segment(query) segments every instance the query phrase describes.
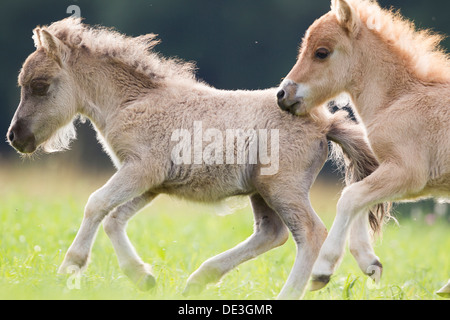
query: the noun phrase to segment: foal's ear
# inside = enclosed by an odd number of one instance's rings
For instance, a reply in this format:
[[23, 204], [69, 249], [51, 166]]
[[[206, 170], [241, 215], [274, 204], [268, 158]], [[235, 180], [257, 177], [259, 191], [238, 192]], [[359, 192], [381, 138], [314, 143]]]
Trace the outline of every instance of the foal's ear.
[[68, 60], [67, 59], [69, 55], [70, 50], [64, 43], [45, 29], [41, 28], [35, 28], [33, 31], [33, 38], [35, 42], [36, 49], [43, 48], [48, 55], [52, 58], [62, 67], [63, 63]]
[[359, 19], [355, 13], [351, 5], [345, 0], [332, 0], [332, 4], [331, 8], [336, 14], [336, 16], [340, 24], [352, 34], [357, 34], [359, 31]]
[[32, 39], [34, 40], [34, 44], [37, 49], [41, 48], [42, 46], [42, 44], [40, 38], [40, 27], [36, 27], [33, 31], [33, 34]]

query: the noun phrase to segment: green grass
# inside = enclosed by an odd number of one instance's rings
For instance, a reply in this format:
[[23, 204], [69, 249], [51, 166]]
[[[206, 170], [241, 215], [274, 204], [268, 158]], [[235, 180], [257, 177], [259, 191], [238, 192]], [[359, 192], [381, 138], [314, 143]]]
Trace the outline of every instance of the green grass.
[[[238, 210], [233, 215], [221, 216], [214, 215], [214, 206], [206, 206], [184, 202], [163, 196], [130, 221], [127, 231], [138, 252], [144, 260], [152, 265], [157, 282], [156, 288], [149, 292], [140, 292], [120, 270], [111, 244], [101, 227], [93, 248], [91, 262], [86, 272], [74, 282], [74, 277], [57, 275], [56, 271], [80, 224], [85, 203], [90, 193], [102, 185], [108, 176], [104, 174], [84, 173], [78, 170], [68, 170], [63, 166], [42, 166], [35, 168], [23, 164], [18, 166], [4, 166], [0, 171], [0, 299], [185, 299], [181, 294], [188, 277], [204, 260], [230, 248], [251, 234], [253, 221], [250, 206]], [[347, 252], [341, 265], [327, 287], [317, 292], [308, 292], [304, 299], [440, 299], [435, 293], [448, 279], [450, 272], [450, 262], [448, 256], [450, 250], [449, 223], [438, 219], [431, 227], [422, 220], [405, 219], [398, 226], [391, 222], [386, 226], [383, 239], [376, 242], [376, 252], [385, 267], [381, 283], [375, 286], [358, 268], [352, 256]], [[219, 284], [211, 285], [200, 295], [193, 299], [270, 299], [275, 297], [281, 289], [289, 273], [295, 257], [295, 246], [291, 238], [286, 244], [238, 267], [225, 276]], [[336, 186], [319, 183], [312, 191], [313, 205], [329, 228], [334, 218], [334, 210], [339, 190]], [[78, 283], [79, 289], [71, 288]]]

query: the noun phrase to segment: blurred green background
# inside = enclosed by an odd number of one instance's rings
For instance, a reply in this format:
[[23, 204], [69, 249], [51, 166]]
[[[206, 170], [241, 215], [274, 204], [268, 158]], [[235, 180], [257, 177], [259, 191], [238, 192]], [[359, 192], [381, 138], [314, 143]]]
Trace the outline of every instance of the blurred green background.
[[[36, 1], [14, 0], [2, 0], [0, 4], [0, 136], [5, 137], [9, 124], [20, 99], [20, 91], [17, 85], [17, 76], [24, 60], [34, 49], [31, 30], [38, 25], [45, 25], [72, 15], [66, 12], [69, 5], [77, 5], [86, 23], [113, 27], [127, 35], [134, 36], [155, 32], [163, 42], [154, 49], [166, 56], [174, 56], [197, 63], [199, 78], [218, 88], [227, 89], [255, 89], [277, 86], [295, 63], [298, 47], [306, 29], [316, 19], [328, 11], [330, 7], [330, 0], [255, 0], [251, 1], [235, 0], [142, 0], [126, 1], [44, 0]], [[407, 1], [393, 0], [379, 0], [380, 5], [398, 9], [422, 28], [431, 28], [443, 34], [450, 34], [450, 0], [411, 0]], [[55, 159], [95, 170], [113, 170], [112, 165], [97, 143], [94, 132], [88, 124], [78, 124], [78, 141], [73, 142], [71, 152], [55, 155], [42, 155], [30, 164], [34, 165]], [[20, 163], [20, 158], [2, 137], [0, 143], [0, 163]], [[327, 163], [323, 174], [332, 173], [333, 167]], [[446, 39], [442, 45], [450, 49], [450, 40]]]

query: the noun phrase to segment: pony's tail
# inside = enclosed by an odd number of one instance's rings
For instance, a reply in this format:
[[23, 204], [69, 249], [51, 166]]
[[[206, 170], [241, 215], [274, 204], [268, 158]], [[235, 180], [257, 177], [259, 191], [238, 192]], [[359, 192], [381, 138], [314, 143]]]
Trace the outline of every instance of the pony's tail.
[[[362, 126], [355, 123], [349, 119], [346, 111], [340, 110], [333, 114], [329, 120], [329, 125], [327, 135], [327, 139], [333, 142], [331, 155], [338, 165], [345, 168], [345, 182], [347, 186], [353, 183], [361, 180], [368, 176], [378, 168], [379, 164], [372, 151], [368, 143]], [[372, 229], [375, 234], [380, 234], [384, 220], [390, 218], [390, 203], [383, 203], [371, 207], [369, 213], [369, 222]]]

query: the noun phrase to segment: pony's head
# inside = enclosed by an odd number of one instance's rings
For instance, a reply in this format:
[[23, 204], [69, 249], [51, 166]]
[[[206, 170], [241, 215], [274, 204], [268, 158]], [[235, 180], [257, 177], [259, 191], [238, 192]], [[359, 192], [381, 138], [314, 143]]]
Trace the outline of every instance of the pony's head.
[[354, 13], [352, 7], [344, 0], [333, 0], [331, 11], [314, 22], [307, 31], [302, 43], [296, 64], [282, 82], [277, 95], [280, 108], [298, 115], [306, 113], [315, 106], [326, 102], [343, 91], [348, 80], [348, 73], [353, 70], [355, 63], [353, 56], [353, 41], [359, 32], [360, 22]]
[[401, 74], [427, 82], [447, 82], [450, 76], [450, 66], [449, 57], [439, 45], [444, 37], [429, 30], [417, 30], [412, 22], [404, 18], [397, 11], [382, 9], [375, 0], [331, 0], [331, 10], [312, 24], [307, 31], [302, 43], [297, 62], [281, 84], [278, 93], [278, 103], [281, 108], [297, 115], [307, 113], [314, 107], [322, 104], [343, 92], [359, 94], [355, 88], [362, 80], [379, 81], [396, 74]]
[[77, 112], [74, 84], [71, 80], [70, 72], [67, 63], [71, 55], [71, 49], [47, 29], [38, 27], [32, 31], [36, 49], [26, 60], [19, 75], [18, 82], [21, 89], [21, 100], [12, 120], [7, 136], [8, 141], [15, 149], [22, 153], [32, 153], [39, 148], [47, 152], [59, 151], [67, 148], [71, 139], [75, 138], [75, 130], [72, 122]]

